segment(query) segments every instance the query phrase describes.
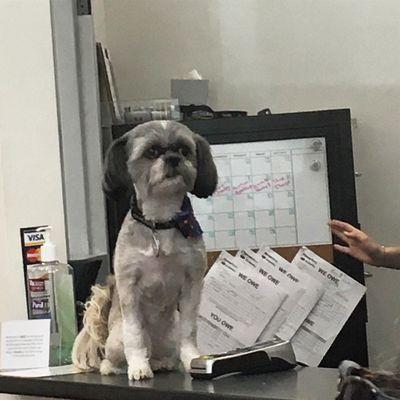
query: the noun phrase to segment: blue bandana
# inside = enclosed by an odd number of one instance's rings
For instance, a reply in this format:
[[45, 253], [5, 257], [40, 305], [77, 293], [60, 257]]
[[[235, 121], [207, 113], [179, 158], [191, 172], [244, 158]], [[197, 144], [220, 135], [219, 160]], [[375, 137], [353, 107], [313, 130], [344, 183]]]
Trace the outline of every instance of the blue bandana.
[[193, 210], [189, 197], [185, 196], [182, 204], [181, 211], [179, 211], [173, 219], [175, 222], [175, 227], [181, 232], [184, 237], [188, 239], [195, 238], [201, 236], [203, 232], [200, 225], [195, 216]]

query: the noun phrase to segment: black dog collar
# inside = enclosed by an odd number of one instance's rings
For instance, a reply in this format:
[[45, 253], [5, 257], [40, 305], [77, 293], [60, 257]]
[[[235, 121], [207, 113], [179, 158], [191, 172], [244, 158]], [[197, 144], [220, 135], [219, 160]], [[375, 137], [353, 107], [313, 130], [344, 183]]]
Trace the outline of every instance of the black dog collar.
[[196, 218], [195, 218], [189, 197], [185, 196], [180, 210], [171, 220], [164, 222], [159, 222], [147, 220], [138, 206], [135, 194], [131, 196], [130, 205], [130, 210], [132, 218], [144, 225], [153, 231], [158, 230], [162, 230], [175, 228], [179, 230], [185, 238], [189, 239], [201, 236], [203, 232]]

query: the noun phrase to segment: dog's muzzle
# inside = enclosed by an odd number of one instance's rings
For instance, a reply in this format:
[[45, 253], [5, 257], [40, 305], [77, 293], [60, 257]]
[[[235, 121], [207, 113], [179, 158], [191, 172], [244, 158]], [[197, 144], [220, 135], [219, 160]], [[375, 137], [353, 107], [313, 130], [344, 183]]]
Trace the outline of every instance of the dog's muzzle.
[[178, 154], [170, 154], [165, 156], [165, 160], [166, 164], [174, 168], [177, 167], [182, 159]]

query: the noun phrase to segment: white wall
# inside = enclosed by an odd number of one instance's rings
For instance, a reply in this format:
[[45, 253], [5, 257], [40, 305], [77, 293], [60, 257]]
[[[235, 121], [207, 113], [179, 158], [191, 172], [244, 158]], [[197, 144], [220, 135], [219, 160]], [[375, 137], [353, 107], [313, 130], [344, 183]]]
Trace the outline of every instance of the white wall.
[[93, 21], [94, 29], [97, 42], [101, 42], [105, 47], [107, 44], [106, 38], [105, 17], [105, 4], [103, 0], [91, 0], [92, 14], [96, 16]]
[[[103, 22], [98, 20], [99, 28], [105, 29], [107, 43], [113, 62], [121, 100], [169, 97], [169, 78], [181, 76], [195, 67], [210, 81], [210, 105], [218, 109], [243, 109], [253, 113], [268, 105], [274, 113], [307, 110], [350, 107], [358, 123], [358, 129], [354, 135], [354, 149], [357, 169], [364, 173], [358, 184], [358, 200], [361, 222], [365, 229], [385, 243], [400, 243], [400, 215], [398, 204], [400, 197], [400, 53], [398, 49], [400, 38], [400, 2], [395, 0], [167, 0], [104, 0]], [[382, 362], [378, 355], [386, 351], [393, 353], [400, 327], [394, 322], [400, 314], [399, 286], [400, 272], [371, 269], [375, 276], [368, 282], [369, 336], [371, 362]]]
[[0, 94], [0, 237], [1, 271], [2, 281], [0, 295], [0, 320], [26, 318], [26, 309], [19, 232], [20, 227], [26, 227], [50, 223], [54, 229], [53, 238], [57, 245], [59, 258], [65, 261], [66, 257], [65, 231], [62, 192], [60, 155], [58, 129], [50, 9], [49, 0], [0, 0], [0, 7]]

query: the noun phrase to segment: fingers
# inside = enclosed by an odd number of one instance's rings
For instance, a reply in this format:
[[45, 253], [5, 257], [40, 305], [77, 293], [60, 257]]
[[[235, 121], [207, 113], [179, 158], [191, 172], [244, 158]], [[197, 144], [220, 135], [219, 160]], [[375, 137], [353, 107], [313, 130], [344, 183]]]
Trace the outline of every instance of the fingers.
[[346, 235], [347, 232], [343, 232], [334, 228], [331, 228], [332, 233], [335, 235], [344, 242], [348, 244], [349, 244], [349, 239]]
[[369, 262], [367, 256], [362, 254], [357, 254], [357, 252], [353, 252], [351, 248], [349, 247], [344, 246], [336, 244], [334, 244], [334, 248], [335, 250], [350, 256], [362, 262]]
[[332, 220], [328, 222], [328, 225], [332, 228], [337, 230], [351, 232], [357, 229], [350, 224], [347, 223], [342, 221], [336, 220]]
[[332, 220], [327, 223], [331, 228], [332, 232], [342, 240], [348, 244], [352, 241], [361, 241], [369, 237], [365, 233], [349, 224], [345, 222], [337, 220]]
[[367, 235], [358, 230], [354, 230], [350, 232], [346, 231], [343, 232], [343, 233], [347, 238], [351, 239], [362, 240], [364, 236], [365, 238], [366, 236]]
[[334, 249], [345, 254], [350, 254], [351, 251], [349, 247], [336, 244], [334, 244]]

